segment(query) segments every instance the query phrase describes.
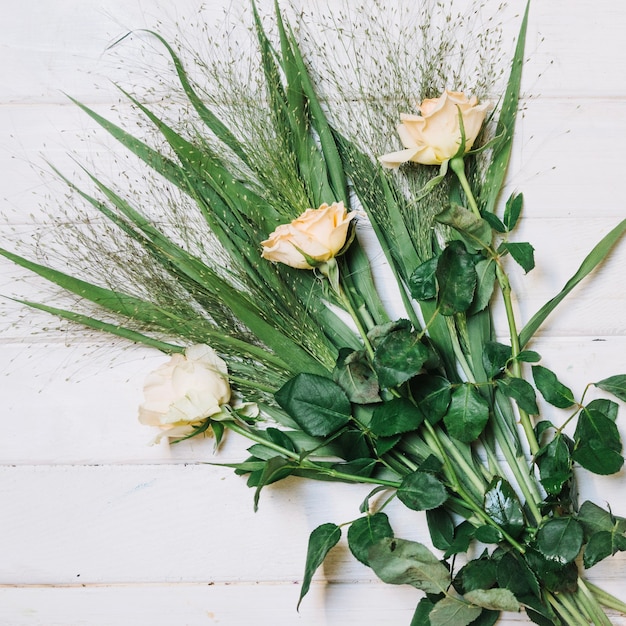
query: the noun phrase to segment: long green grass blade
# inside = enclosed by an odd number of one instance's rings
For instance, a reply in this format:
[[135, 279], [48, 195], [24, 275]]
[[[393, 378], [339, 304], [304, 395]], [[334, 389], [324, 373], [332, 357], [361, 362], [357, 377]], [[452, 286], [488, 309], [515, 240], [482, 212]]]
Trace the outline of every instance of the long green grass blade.
[[0, 254], [14, 263], [37, 274], [46, 280], [72, 293], [88, 300], [110, 311], [142, 323], [151, 324], [183, 334], [183, 325], [187, 324], [186, 320], [179, 319], [173, 314], [150, 303], [126, 294], [101, 287], [74, 277], [57, 270], [41, 265], [4, 249], [0, 248]]
[[49, 313], [76, 323], [86, 327], [118, 336], [136, 343], [142, 344], [156, 348], [166, 353], [184, 352], [184, 346], [180, 346], [155, 339], [144, 334], [119, 325], [103, 322], [89, 316], [58, 308], [26, 300], [15, 299], [15, 301], [30, 307], [36, 309]]
[[[302, 85], [300, 73], [295, 61], [291, 47], [285, 36], [278, 12], [277, 19], [281, 41], [281, 50], [280, 55], [275, 51], [268, 38], [253, 1], [254, 20], [271, 107], [274, 118], [274, 129], [277, 135], [282, 138], [283, 145], [296, 155], [300, 178], [304, 184], [309, 198], [310, 206], [316, 207], [325, 202], [329, 204], [343, 198], [338, 198], [329, 180], [325, 161], [311, 133], [308, 103]], [[282, 78], [276, 60], [280, 63], [285, 83], [283, 87]]]
[[[204, 145], [201, 149], [183, 137], [146, 107], [128, 93], [121, 89], [125, 96], [146, 115], [162, 134], [174, 151], [181, 162], [180, 177], [187, 181], [187, 193], [198, 201], [206, 217], [220, 239], [224, 243], [220, 234], [236, 235], [244, 239], [264, 236], [268, 232], [274, 228], [279, 216], [271, 206], [247, 186], [239, 181], [226, 167], [219, 158]], [[256, 229], [249, 227], [251, 223], [257, 225]], [[221, 222], [216, 224], [216, 217]]]
[[512, 64], [511, 70], [496, 129], [495, 134], [502, 137], [493, 149], [492, 157], [482, 184], [482, 192], [479, 199], [483, 210], [489, 212], [493, 211], [504, 180], [512, 148], [514, 130], [517, 114], [524, 54], [525, 42], [530, 2], [528, 1], [521, 25]]
[[68, 97], [71, 101], [96, 122], [113, 137], [134, 154], [170, 182], [171, 182], [185, 192], [187, 189], [187, 182], [183, 176], [181, 176], [180, 166], [121, 128], [105, 118], [86, 105], [68, 95]]
[[347, 205], [349, 200], [348, 191], [348, 186], [339, 151], [331, 128], [326, 118], [310, 77], [296, 39], [292, 31], [286, 28], [277, 2], [275, 2], [275, 10], [277, 22], [285, 64], [285, 70], [293, 83], [297, 81], [302, 95], [301, 97], [305, 104], [302, 109], [309, 111], [314, 127], [318, 134], [320, 144], [331, 185], [333, 189], [335, 201], [344, 201]]
[[377, 236], [391, 264], [402, 278], [405, 284], [413, 271], [421, 262], [400, 211], [390, 183], [377, 166], [350, 141], [335, 131], [343, 168], [352, 182], [353, 187], [368, 216]]
[[548, 316], [569, 293], [591, 272], [607, 257], [611, 249], [623, 235], [626, 231], [626, 220], [623, 220], [614, 228], [596, 245], [585, 259], [577, 271], [558, 294], [544, 305], [529, 321], [521, 331], [519, 336], [521, 347], [525, 346]]
[[142, 29], [138, 32], [145, 32], [156, 38], [166, 49], [172, 60], [180, 82], [187, 97], [201, 119], [214, 134], [221, 141], [231, 149], [246, 165], [250, 166], [250, 162], [248, 156], [237, 138], [205, 104], [193, 88], [188, 76], [180, 59], [171, 46], [163, 37], [154, 31]]
[[[192, 281], [164, 256], [157, 245], [136, 227], [132, 224], [132, 219], [127, 219], [126, 202], [120, 199], [118, 203], [115, 202], [119, 197], [101, 183], [95, 177], [85, 170], [87, 174], [117, 207], [120, 214], [116, 213], [100, 200], [85, 192], [68, 179], [55, 167], [51, 166], [52, 171], [72, 189], [101, 213], [112, 223], [125, 233], [128, 237], [137, 243], [160, 265], [172, 276], [178, 286], [183, 287], [189, 295], [190, 299], [195, 301], [208, 311], [215, 312], [216, 307], [223, 309], [215, 298], [206, 298], [206, 292], [199, 293], [196, 282]], [[187, 307], [186, 303], [180, 301], [175, 304], [178, 316], [187, 319], [200, 319], [195, 311], [191, 309], [185, 311]], [[197, 341], [205, 341], [204, 336], [207, 331], [206, 327], [202, 327], [199, 335], [195, 330], [188, 333], [188, 338]], [[134, 219], [135, 213], [131, 208], [132, 212], [130, 217]], [[144, 221], [141, 217], [140, 224]]]

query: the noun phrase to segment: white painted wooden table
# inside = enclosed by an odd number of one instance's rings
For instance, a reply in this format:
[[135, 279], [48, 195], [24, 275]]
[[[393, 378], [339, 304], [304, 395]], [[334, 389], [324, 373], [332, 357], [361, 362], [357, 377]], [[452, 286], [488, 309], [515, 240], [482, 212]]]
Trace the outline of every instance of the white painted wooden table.
[[[152, 434], [135, 420], [145, 375], [164, 359], [146, 348], [127, 347], [105, 336], [85, 335], [5, 301], [0, 325], [0, 626], [263, 625], [408, 625], [419, 592], [381, 584], [340, 545], [318, 575], [298, 614], [295, 610], [309, 532], [322, 522], [353, 520], [367, 488], [286, 481], [263, 491], [259, 513], [252, 513], [252, 494], [231, 471], [205, 463], [241, 459], [244, 446], [233, 438], [217, 459], [209, 442], [192, 441], [173, 448], [146, 445]], [[626, 199], [623, 192], [626, 137], [626, 5], [615, 0], [536, 0], [531, 10], [524, 84], [525, 98], [508, 186], [525, 192], [525, 223], [519, 235], [535, 244], [538, 269], [513, 281], [523, 300], [519, 311], [527, 318], [563, 285], [595, 242], [626, 215]], [[106, 112], [118, 99], [107, 80], [124, 80], [130, 67], [153, 67], [158, 61], [151, 46], [129, 45], [122, 56], [106, 52], [107, 45], [129, 28], [157, 27], [167, 36], [204, 20], [211, 25], [228, 1], [211, 0], [201, 15], [199, 0], [139, 0], [3, 0], [0, 52], [0, 174], [2, 210], [10, 219], [0, 227], [0, 245], [10, 247], [16, 229], [22, 235], [46, 226], [41, 197], [61, 198], [60, 190], [37, 173], [41, 154], [64, 167], [72, 167], [66, 151], [93, 154], [103, 140], [79, 141], [92, 127], [63, 96], [64, 91]], [[565, 383], [580, 390], [587, 382], [626, 371], [626, 240], [590, 282], [578, 288], [546, 326], [534, 346]], [[626, 476], [583, 480], [582, 496], [610, 502], [615, 513], [626, 515]], [[589, 575], [615, 592], [626, 590], [626, 559], [620, 555], [595, 567]], [[0, 266], [0, 294], [41, 292], [40, 284], [4, 262]], [[398, 536], [427, 540], [424, 523], [396, 508], [391, 511]], [[520, 19], [513, 17], [504, 23], [513, 35]], [[524, 617], [511, 614], [503, 624], [519, 623]], [[523, 3], [509, 0], [519, 10]]]

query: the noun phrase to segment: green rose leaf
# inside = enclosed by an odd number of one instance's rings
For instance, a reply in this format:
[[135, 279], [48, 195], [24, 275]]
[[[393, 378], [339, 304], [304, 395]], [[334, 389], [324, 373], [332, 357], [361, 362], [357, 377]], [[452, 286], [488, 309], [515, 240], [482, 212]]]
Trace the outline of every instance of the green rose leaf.
[[450, 226], [459, 232], [467, 245], [476, 250], [480, 250], [490, 246], [492, 238], [492, 233], [491, 226], [483, 219], [477, 216], [471, 211], [456, 204], [452, 204], [434, 217], [436, 221]]
[[438, 302], [441, 314], [447, 316], [466, 311], [470, 306], [473, 300], [477, 282], [477, 275], [473, 259], [461, 241], [456, 240], [449, 243], [442, 253], [437, 267], [436, 276], [439, 287]]
[[465, 593], [465, 599], [473, 604], [489, 610], [519, 612], [521, 608], [520, 604], [513, 593], [507, 589], [496, 588], [492, 589], [478, 589]]
[[344, 391], [351, 402], [362, 404], [376, 403], [380, 401], [378, 380], [375, 373], [370, 364], [364, 351], [353, 351], [349, 349], [342, 349], [333, 372], [333, 379]]
[[279, 456], [275, 456], [267, 460], [258, 478], [255, 492], [253, 502], [254, 511], [257, 512], [261, 490], [265, 486], [278, 481], [292, 474], [296, 468], [293, 463]]
[[574, 460], [591, 472], [602, 475], [613, 474], [620, 470], [624, 462], [621, 452], [622, 447], [619, 432], [614, 421], [599, 411], [585, 407], [579, 416], [578, 421], [574, 435], [575, 447], [572, 455]]
[[335, 455], [347, 461], [351, 461], [371, 457], [370, 438], [363, 432], [359, 429], [347, 429], [338, 436], [333, 438], [333, 440], [329, 445], [329, 450]]
[[405, 382], [420, 372], [424, 364], [430, 358], [430, 353], [426, 345], [421, 342], [419, 336], [416, 332], [401, 328], [385, 336], [376, 349], [373, 362], [381, 387], [388, 388], [397, 386]]
[[475, 292], [474, 299], [468, 311], [469, 314], [474, 314], [479, 312], [486, 308], [489, 303], [493, 293], [496, 278], [495, 263], [494, 259], [482, 259], [475, 265], [475, 269], [477, 276], [477, 286]]
[[380, 458], [382, 456], [391, 450], [398, 444], [401, 439], [401, 435], [397, 435], [392, 437], [378, 437], [374, 443], [374, 446], [377, 454]]
[[430, 626], [429, 615], [435, 605], [435, 603], [427, 597], [423, 597], [419, 602], [414, 613], [410, 626]]
[[525, 521], [520, 502], [515, 492], [509, 483], [504, 479], [500, 477], [496, 477], [491, 482], [488, 489], [485, 494], [483, 507], [485, 511], [495, 523], [499, 525], [505, 532], [514, 537], [518, 536], [523, 530], [525, 526]]
[[399, 319], [382, 324], [376, 325], [367, 332], [367, 336], [374, 349], [389, 335], [395, 331], [404, 330], [410, 331], [412, 329], [412, 325], [410, 321], [406, 319]]
[[626, 550], [626, 539], [624, 535], [626, 531], [626, 518], [615, 516], [610, 512], [589, 501], [585, 501], [580, 507], [577, 519], [582, 526], [587, 543], [583, 556], [583, 563], [586, 568], [590, 568], [601, 560], [620, 551]]
[[555, 560], [548, 558], [533, 548], [529, 548], [525, 554], [525, 558], [528, 564], [542, 584], [549, 590], [555, 592], [575, 592], [578, 586], [578, 565], [573, 561], [563, 565]]
[[[335, 463], [331, 465], [332, 469], [355, 476], [370, 477], [376, 467], [377, 463], [376, 459], [368, 458], [361, 458], [342, 463]], [[340, 479], [335, 479], [331, 477], [325, 476], [323, 480], [342, 480]], [[301, 470], [298, 475], [305, 475], [305, 470]], [[313, 476], [315, 471], [313, 470]], [[319, 474], [317, 476], [319, 479]]]
[[626, 375], [615, 375], [595, 383], [594, 385], [605, 391], [615, 396], [622, 401], [626, 401]]
[[298, 608], [302, 600], [309, 590], [311, 581], [314, 574], [318, 567], [322, 564], [328, 553], [339, 541], [341, 537], [341, 530], [337, 525], [330, 523], [326, 523], [316, 528], [310, 535], [309, 540], [305, 565], [305, 570], [300, 594], [297, 606]]
[[434, 424], [444, 417], [450, 403], [452, 392], [452, 388], [450, 382], [445, 378], [439, 376], [425, 375], [421, 375], [414, 378], [411, 382], [411, 393], [418, 407], [429, 423]]
[[431, 454], [419, 464], [418, 470], [425, 472], [436, 473], [440, 472], [443, 468], [443, 462], [437, 457], [433, 454]]
[[454, 522], [449, 512], [444, 507], [440, 507], [425, 511], [432, 545], [439, 550], [447, 550], [452, 544], [454, 536]]
[[468, 561], [459, 571], [455, 577], [453, 583], [454, 587], [459, 594], [463, 595], [470, 591], [478, 589], [487, 589], [493, 587], [496, 583], [496, 561], [485, 555], [480, 556], [482, 557]]
[[507, 201], [505, 205], [505, 209], [503, 218], [504, 224], [509, 231], [513, 229], [517, 223], [521, 213], [523, 205], [523, 194], [519, 193], [520, 194], [512, 194]]
[[502, 534], [499, 530], [492, 526], [485, 523], [484, 525], [477, 527], [475, 531], [474, 536], [476, 540], [482, 543], [488, 544], [492, 544], [499, 543], [503, 538]]
[[506, 552], [500, 559], [497, 564], [496, 572], [497, 582], [499, 587], [508, 589], [517, 597], [522, 597], [530, 595], [534, 596], [539, 599], [541, 598], [541, 589], [539, 584], [535, 575], [523, 558], [516, 556], [510, 552]]
[[464, 521], [456, 527], [453, 541], [449, 548], [445, 550], [444, 557], [447, 558], [454, 554], [462, 553], [467, 551], [475, 533], [475, 528], [469, 521]]
[[589, 568], [605, 558], [613, 555], [620, 551], [626, 551], [626, 537], [617, 533], [608, 531], [602, 531], [595, 534], [591, 537], [586, 545], [583, 556], [583, 563], [585, 568]]
[[582, 525], [587, 539], [597, 532], [608, 531], [614, 531], [622, 534], [626, 533], [626, 518], [613, 515], [611, 512], [603, 509], [591, 501], [585, 501], [580, 507], [577, 519]]
[[557, 428], [548, 420], [544, 420], [537, 422], [534, 429], [537, 440], [540, 440], [544, 433], [551, 429]]
[[551, 370], [539, 365], [534, 365], [532, 369], [533, 378], [538, 390], [547, 402], [558, 408], [570, 408], [575, 402], [572, 391], [567, 387], [558, 381], [557, 377]]
[[484, 343], [482, 358], [483, 366], [488, 377], [492, 378], [502, 371], [511, 357], [512, 350], [510, 346], [493, 341], [488, 341]]
[[576, 521], [573, 517], [561, 517], [548, 520], [539, 530], [536, 537], [536, 545], [537, 549], [544, 557], [561, 565], [565, 565], [571, 562], [578, 556], [583, 544], [584, 535], [582, 525]]
[[554, 626], [554, 624], [559, 623], [559, 619], [555, 612], [549, 607], [541, 607], [542, 611], [541, 613], [532, 609], [528, 606], [525, 607], [526, 614], [532, 623], [537, 624], [540, 626]]
[[539, 470], [541, 483], [549, 494], [554, 495], [558, 495], [561, 491], [564, 484], [573, 476], [572, 467], [572, 461], [568, 441], [564, 435], [558, 434], [554, 439], [541, 449], [537, 455], [536, 460]]
[[536, 396], [534, 388], [525, 379], [513, 377], [512, 378], [500, 379], [496, 381], [498, 387], [502, 392], [506, 396], [513, 399], [521, 409], [530, 415], [536, 415], [540, 413], [536, 401]]
[[407, 540], [391, 538], [383, 538], [369, 549], [368, 554], [369, 565], [380, 579], [389, 584], [407, 584], [429, 593], [437, 594], [445, 592], [450, 583], [450, 574], [448, 570], [427, 547], [420, 543]]
[[526, 242], [519, 243], [507, 242], [502, 244], [501, 249], [508, 251], [513, 259], [523, 268], [526, 274], [535, 267], [534, 253], [534, 249], [532, 245]]
[[271, 442], [275, 443], [288, 450], [292, 452], [296, 452], [296, 447], [290, 437], [283, 431], [277, 428], [272, 427], [268, 427], [264, 432], [266, 436]]
[[330, 379], [314, 374], [302, 373], [289, 380], [275, 393], [275, 399], [304, 432], [312, 436], [324, 437], [329, 435], [348, 423], [351, 416], [351, 404], [344, 391]]
[[470, 626], [494, 626], [499, 619], [500, 615], [500, 611], [493, 611], [484, 609], [481, 613], [478, 618], [471, 622]]
[[524, 350], [519, 353], [515, 358], [518, 362], [519, 361], [530, 363], [535, 363], [541, 361], [541, 355], [535, 351], [529, 350]]
[[492, 229], [499, 233], [505, 233], [507, 229], [504, 223], [494, 214], [489, 212], [483, 213], [483, 218], [489, 225]]
[[370, 425], [370, 429], [375, 435], [383, 437], [390, 437], [395, 435], [412, 431], [417, 429], [424, 420], [424, 416], [420, 410], [411, 402], [404, 398], [393, 398], [392, 400], [382, 403], [375, 408], [372, 417]]
[[389, 488], [385, 486], [378, 486], [373, 489], [369, 493], [364, 499], [359, 508], [360, 513], [367, 513], [370, 508], [370, 499], [375, 495]]
[[459, 599], [450, 596], [439, 600], [429, 614], [430, 626], [466, 626], [470, 624], [479, 617], [482, 612], [482, 608], [478, 606], [469, 604]]
[[445, 487], [432, 473], [417, 471], [406, 476], [403, 480], [397, 492], [398, 499], [410, 509], [419, 511], [433, 509], [438, 507], [446, 501], [448, 496]]
[[476, 440], [485, 427], [489, 417], [489, 405], [483, 396], [478, 392], [474, 386], [468, 383], [464, 383], [454, 390], [447, 413], [444, 417], [444, 422], [450, 435], [458, 440], [468, 443]]
[[394, 534], [386, 514], [380, 512], [373, 515], [369, 515], [358, 519], [353, 522], [350, 527], [347, 534], [348, 544], [351, 551], [355, 558], [366, 565], [369, 565], [368, 558], [368, 552], [371, 547], [380, 540], [384, 538], [392, 538]]
[[607, 399], [595, 399], [589, 403], [586, 407], [586, 409], [600, 412], [613, 421], [616, 421], [618, 415], [619, 407], [617, 403]]
[[418, 266], [409, 278], [408, 286], [412, 297], [419, 301], [429, 300], [435, 298], [437, 294], [437, 286], [436, 273], [439, 257], [435, 257]]

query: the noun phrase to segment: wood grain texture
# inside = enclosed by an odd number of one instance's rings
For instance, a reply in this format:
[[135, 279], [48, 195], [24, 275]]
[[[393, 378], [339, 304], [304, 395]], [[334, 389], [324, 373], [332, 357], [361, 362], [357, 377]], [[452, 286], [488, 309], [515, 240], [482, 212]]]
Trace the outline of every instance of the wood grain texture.
[[[252, 492], [229, 470], [206, 463], [241, 460], [246, 444], [231, 437], [217, 457], [211, 440], [190, 441], [175, 447], [147, 445], [153, 434], [135, 420], [144, 376], [163, 360], [160, 354], [72, 328], [3, 300], [0, 304], [0, 552], [0, 626], [210, 625], [247, 626], [408, 624], [419, 594], [410, 588], [385, 586], [350, 556], [343, 540], [317, 575], [299, 614], [295, 610], [309, 532], [321, 522], [354, 520], [367, 488], [307, 483], [293, 479], [264, 490], [258, 514], [252, 512]], [[227, 9], [233, 22], [245, 3], [231, 0], [58, 0], [4, 3], [0, 61], [0, 185], [4, 218], [0, 228], [0, 246], [12, 248], [19, 237], [32, 241], [50, 227], [48, 213], [63, 205], [64, 192], [43, 170], [48, 159], [73, 176], [76, 157], [113, 175], [122, 168], [130, 179], [135, 166], [66, 100], [65, 92], [103, 111], [129, 119], [111, 80], [141, 89], [153, 83], [154, 74], [172, 72], [161, 51], [139, 36], [111, 51], [108, 46], [130, 29], [155, 28], [167, 36], [192, 41], [221, 20]], [[621, 43], [626, 26], [626, 5], [612, 0], [538, 0], [532, 5], [523, 83], [524, 97], [506, 189], [526, 195], [524, 223], [516, 237], [534, 244], [539, 267], [527, 276], [514, 272], [518, 312], [526, 319], [561, 288], [596, 241], [625, 216], [623, 150], [626, 140], [626, 48]], [[610, 260], [561, 305], [533, 345], [566, 384], [580, 392], [587, 383], [626, 370], [626, 282], [626, 242], [621, 243]], [[583, 476], [581, 497], [610, 502], [615, 513], [626, 516], [624, 472], [608, 478]], [[48, 295], [40, 283], [2, 260], [0, 264], [0, 294]], [[623, 593], [626, 559], [620, 555], [591, 569], [589, 577], [616, 593]], [[427, 541], [424, 519], [393, 505], [390, 510], [398, 535]], [[390, 309], [398, 303], [366, 225], [360, 231], [377, 268], [376, 274]], [[505, 41], [512, 42], [524, 2], [511, 0], [503, 13]], [[297, 0], [296, 11], [339, 10], [340, 0]], [[522, 615], [506, 615], [503, 626], [525, 623]], [[502, 310], [496, 316], [499, 332], [506, 332]], [[487, 0], [487, 9], [497, 8], [498, 0]], [[613, 617], [613, 624], [626, 625], [625, 618]], [[354, 10], [362, 3], [349, 0]]]

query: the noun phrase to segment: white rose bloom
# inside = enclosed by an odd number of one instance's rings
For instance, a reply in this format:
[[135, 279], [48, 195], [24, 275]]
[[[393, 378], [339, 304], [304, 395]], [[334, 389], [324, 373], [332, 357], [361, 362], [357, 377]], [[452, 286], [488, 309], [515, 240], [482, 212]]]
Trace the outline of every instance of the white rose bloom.
[[177, 436], [188, 434], [193, 431], [192, 425], [222, 411], [222, 406], [230, 401], [230, 387], [228, 381], [226, 363], [207, 345], [199, 344], [188, 347], [184, 354], [174, 354], [169, 361], [148, 375], [144, 388], [144, 402], [139, 408], [139, 421], [143, 424], [167, 429]]

